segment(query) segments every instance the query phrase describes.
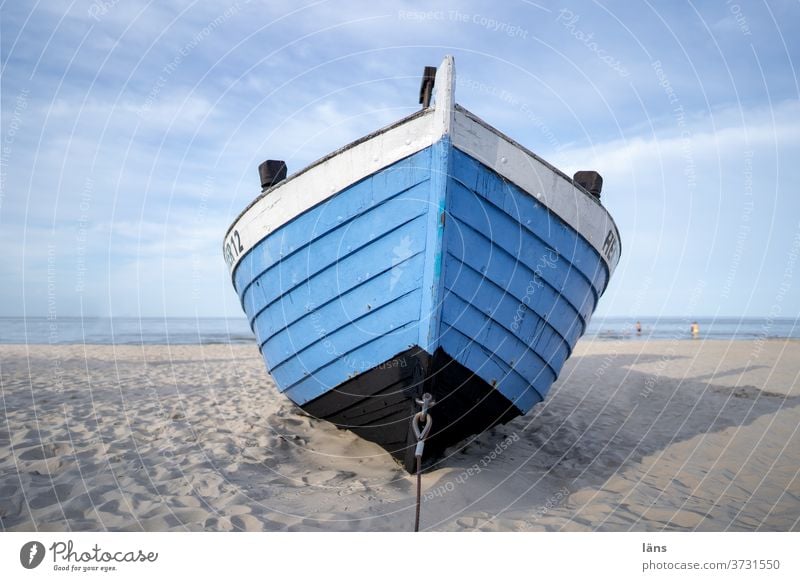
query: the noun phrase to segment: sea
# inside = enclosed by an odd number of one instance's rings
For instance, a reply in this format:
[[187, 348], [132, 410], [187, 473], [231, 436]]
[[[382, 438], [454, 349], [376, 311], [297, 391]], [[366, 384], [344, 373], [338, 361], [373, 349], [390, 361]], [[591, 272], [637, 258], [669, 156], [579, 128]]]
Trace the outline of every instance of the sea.
[[[114, 344], [125, 345], [148, 344], [244, 344], [256, 342], [254, 335], [245, 318], [111, 317], [60, 317], [51, 320], [45, 317], [0, 317], [0, 344]], [[711, 318], [659, 317], [639, 318], [641, 332], [637, 332], [637, 319], [626, 317], [593, 318], [584, 335], [589, 340], [669, 340], [722, 339], [743, 340], [788, 338], [800, 340], [800, 318], [741, 318], [725, 317]], [[691, 335], [691, 326], [694, 321], [700, 326], [697, 338]]]
[[163, 345], [210, 344], [238, 344], [256, 342], [246, 318], [116, 317], [59, 317], [55, 319], [44, 317], [26, 317], [0, 318], [0, 344], [105, 344], [128, 345], [153, 344]]

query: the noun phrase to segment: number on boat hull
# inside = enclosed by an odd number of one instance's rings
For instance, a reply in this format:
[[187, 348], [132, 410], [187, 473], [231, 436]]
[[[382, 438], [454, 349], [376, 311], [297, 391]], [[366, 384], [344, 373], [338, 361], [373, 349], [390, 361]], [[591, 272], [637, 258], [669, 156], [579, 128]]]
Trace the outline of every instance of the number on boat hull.
[[606, 258], [610, 260], [616, 248], [617, 242], [615, 234], [613, 230], [609, 230], [604, 242], [603, 247], [603, 252]]
[[234, 261], [239, 257], [244, 250], [238, 230], [234, 230], [226, 241], [224, 251], [225, 261], [229, 268], [233, 265]]

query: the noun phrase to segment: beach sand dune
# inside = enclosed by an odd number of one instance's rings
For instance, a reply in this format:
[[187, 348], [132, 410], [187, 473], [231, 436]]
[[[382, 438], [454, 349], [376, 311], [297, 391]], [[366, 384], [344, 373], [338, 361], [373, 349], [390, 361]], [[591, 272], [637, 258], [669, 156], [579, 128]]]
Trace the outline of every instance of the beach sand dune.
[[[275, 391], [254, 346], [51, 346], [1, 345], [0, 350], [0, 526], [11, 531], [138, 530], [411, 530], [414, 511], [414, 481], [380, 448], [330, 424], [307, 416]], [[581, 341], [547, 400], [531, 413], [452, 449], [423, 479], [422, 528], [434, 530], [800, 530], [800, 341]]]

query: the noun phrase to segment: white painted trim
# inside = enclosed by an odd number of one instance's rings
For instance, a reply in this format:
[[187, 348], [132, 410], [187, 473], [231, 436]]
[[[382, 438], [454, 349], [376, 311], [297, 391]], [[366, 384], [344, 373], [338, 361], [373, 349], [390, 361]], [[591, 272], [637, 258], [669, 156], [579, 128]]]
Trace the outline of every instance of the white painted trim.
[[302, 171], [274, 188], [251, 205], [231, 226], [223, 244], [223, 252], [227, 255], [226, 245], [230, 245], [233, 260], [228, 264], [231, 274], [243, 256], [266, 236], [302, 213], [349, 186], [402, 159], [420, 151], [436, 142], [441, 136], [434, 128], [432, 110], [375, 135], [370, 138], [347, 147], [334, 155]]
[[450, 133], [454, 118], [455, 106], [455, 73], [454, 58], [451, 56], [446, 56], [437, 70], [434, 85], [434, 129], [437, 134], [441, 136], [447, 135]]
[[[571, 179], [510, 139], [459, 108], [455, 113], [452, 135], [453, 146], [473, 157], [516, 185], [536, 199], [578, 232], [596, 249], [613, 273], [620, 256], [619, 234], [613, 220], [605, 208], [588, 194], [574, 185]], [[613, 251], [607, 256], [603, 249], [610, 231], [616, 239]]]

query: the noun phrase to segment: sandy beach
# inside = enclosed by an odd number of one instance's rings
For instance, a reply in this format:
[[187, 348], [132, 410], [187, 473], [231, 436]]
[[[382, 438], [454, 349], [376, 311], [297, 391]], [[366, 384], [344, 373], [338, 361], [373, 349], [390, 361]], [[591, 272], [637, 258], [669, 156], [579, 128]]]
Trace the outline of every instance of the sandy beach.
[[[405, 531], [413, 529], [414, 482], [382, 449], [330, 424], [308, 417], [273, 389], [255, 346], [71, 346], [1, 345], [0, 350], [0, 525], [10, 531], [326, 530]], [[423, 479], [422, 528], [427, 530], [572, 531], [655, 531], [800, 530], [800, 341], [585, 341], [580, 342], [546, 401], [528, 414], [458, 447]]]

